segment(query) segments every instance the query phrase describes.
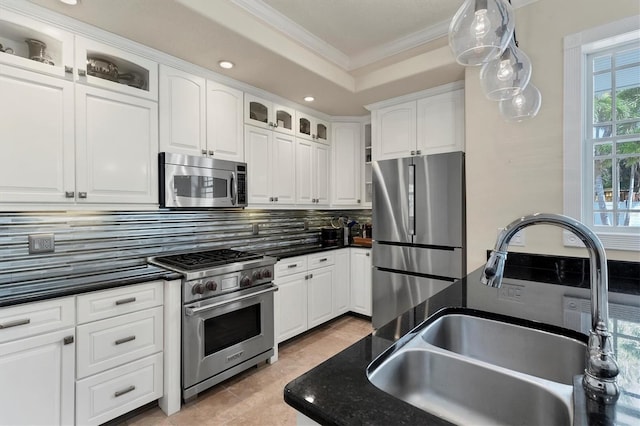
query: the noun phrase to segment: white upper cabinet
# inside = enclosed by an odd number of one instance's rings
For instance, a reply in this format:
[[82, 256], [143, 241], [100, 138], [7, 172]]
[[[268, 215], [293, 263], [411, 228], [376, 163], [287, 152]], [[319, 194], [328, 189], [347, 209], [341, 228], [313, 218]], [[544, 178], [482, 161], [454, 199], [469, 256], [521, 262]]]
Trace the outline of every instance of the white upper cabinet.
[[158, 111], [156, 102], [88, 86], [78, 85], [76, 89], [76, 199], [82, 203], [107, 203], [152, 204], [157, 202]]
[[296, 145], [296, 203], [299, 205], [305, 205], [325, 206], [329, 204], [329, 189], [330, 151], [328, 146], [310, 141], [298, 138]]
[[373, 111], [372, 116], [372, 125], [374, 133], [374, 160], [380, 160], [405, 157], [411, 155], [415, 155], [416, 147], [416, 102], [412, 101], [383, 108]]
[[464, 99], [464, 89], [440, 94], [418, 100], [417, 105], [417, 148], [423, 155], [455, 151], [465, 151]]
[[212, 81], [208, 79], [206, 87], [207, 110], [206, 114], [207, 132], [207, 154], [213, 157], [233, 161], [244, 161], [243, 124], [243, 92]]
[[189, 155], [204, 156], [233, 161], [244, 161], [243, 120], [243, 92], [218, 83], [165, 65], [160, 65], [160, 151]]
[[0, 127], [0, 141], [2, 141], [2, 154], [0, 158], [0, 202], [67, 203], [74, 203], [75, 187], [74, 131], [74, 84], [70, 81], [0, 64], [0, 92], [2, 96], [0, 103], [0, 113], [3, 123]]
[[250, 94], [245, 94], [244, 99], [245, 99], [244, 110], [245, 111], [244, 120], [246, 124], [250, 124], [261, 128], [273, 130], [282, 133], [293, 135], [296, 133], [295, 122], [296, 112], [294, 109], [277, 104]]
[[330, 124], [327, 122], [312, 116], [299, 112], [296, 113], [297, 118], [296, 137], [312, 140], [321, 143], [329, 143], [330, 131]]
[[459, 88], [459, 84], [455, 83], [421, 92], [419, 98], [411, 101], [399, 103], [372, 109], [373, 153], [373, 160], [381, 160], [464, 150], [464, 89]]
[[361, 123], [340, 123], [332, 123], [333, 174], [332, 172], [333, 181], [332, 196], [331, 204], [343, 206], [358, 206], [361, 202], [361, 172], [362, 156]]
[[77, 70], [76, 81], [86, 84], [153, 100], [158, 100], [158, 70], [157, 63], [137, 55], [124, 51], [112, 46], [76, 35], [75, 53]]
[[38, 21], [21, 14], [6, 10], [0, 10], [0, 43], [2, 47], [0, 51], [0, 63], [6, 64], [46, 74], [54, 75], [59, 77], [72, 76], [74, 64], [74, 39], [73, 34]]
[[168, 66], [160, 65], [160, 91], [159, 95], [160, 131], [160, 151], [189, 155], [207, 155], [206, 122], [206, 79]]
[[258, 128], [253, 126], [245, 126], [245, 135], [246, 157], [248, 172], [247, 180], [249, 205], [291, 205], [295, 203], [295, 186], [296, 182], [295, 169], [295, 153], [296, 149], [294, 136], [274, 132], [270, 130]]

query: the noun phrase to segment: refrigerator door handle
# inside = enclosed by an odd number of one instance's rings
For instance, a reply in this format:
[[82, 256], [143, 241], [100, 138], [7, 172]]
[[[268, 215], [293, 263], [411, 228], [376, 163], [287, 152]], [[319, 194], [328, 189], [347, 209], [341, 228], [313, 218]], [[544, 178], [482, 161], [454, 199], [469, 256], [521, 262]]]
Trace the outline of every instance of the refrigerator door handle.
[[408, 166], [408, 197], [408, 229], [409, 235], [415, 235], [415, 165], [412, 164]]

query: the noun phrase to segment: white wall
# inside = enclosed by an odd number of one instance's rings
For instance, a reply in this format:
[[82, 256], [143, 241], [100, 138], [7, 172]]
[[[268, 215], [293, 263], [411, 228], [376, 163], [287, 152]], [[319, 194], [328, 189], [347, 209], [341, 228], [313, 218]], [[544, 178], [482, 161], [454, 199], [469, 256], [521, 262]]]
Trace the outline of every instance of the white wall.
[[[536, 119], [521, 123], [506, 123], [499, 113], [497, 104], [484, 98], [479, 82], [479, 68], [466, 68], [466, 141], [467, 193], [468, 271], [472, 271], [486, 262], [486, 250], [494, 247], [498, 228], [521, 216], [536, 212], [563, 213], [563, 126], [563, 40], [564, 36], [640, 13], [640, 0], [540, 0], [516, 11], [516, 32], [520, 47], [531, 59], [533, 66], [532, 81], [542, 92], [542, 107]], [[536, 226], [525, 229], [526, 246], [521, 248], [511, 246], [509, 250], [574, 256], [587, 256], [586, 250], [578, 248], [564, 248], [560, 228], [545, 226]], [[607, 250], [609, 259], [640, 261], [640, 254], [636, 252]]]

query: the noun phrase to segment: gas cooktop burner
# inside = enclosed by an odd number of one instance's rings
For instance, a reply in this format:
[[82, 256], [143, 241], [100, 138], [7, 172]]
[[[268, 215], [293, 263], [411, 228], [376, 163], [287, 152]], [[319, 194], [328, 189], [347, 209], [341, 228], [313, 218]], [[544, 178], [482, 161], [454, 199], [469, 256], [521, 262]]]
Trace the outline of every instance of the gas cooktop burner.
[[213, 250], [165, 256], [156, 258], [156, 260], [164, 264], [188, 271], [211, 268], [231, 263], [259, 259], [264, 256], [258, 254], [227, 249]]

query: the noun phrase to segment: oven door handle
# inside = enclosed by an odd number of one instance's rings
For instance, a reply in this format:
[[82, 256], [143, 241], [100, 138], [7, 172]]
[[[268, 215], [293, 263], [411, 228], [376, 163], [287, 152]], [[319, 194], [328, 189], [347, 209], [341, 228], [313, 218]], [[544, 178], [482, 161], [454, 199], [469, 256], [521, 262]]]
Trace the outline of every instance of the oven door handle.
[[188, 316], [192, 316], [204, 311], [207, 311], [213, 309], [236, 302], [247, 299], [255, 297], [262, 294], [278, 291], [278, 287], [274, 286], [267, 289], [224, 301], [205, 305], [206, 306], [197, 307], [185, 306], [185, 314]]

